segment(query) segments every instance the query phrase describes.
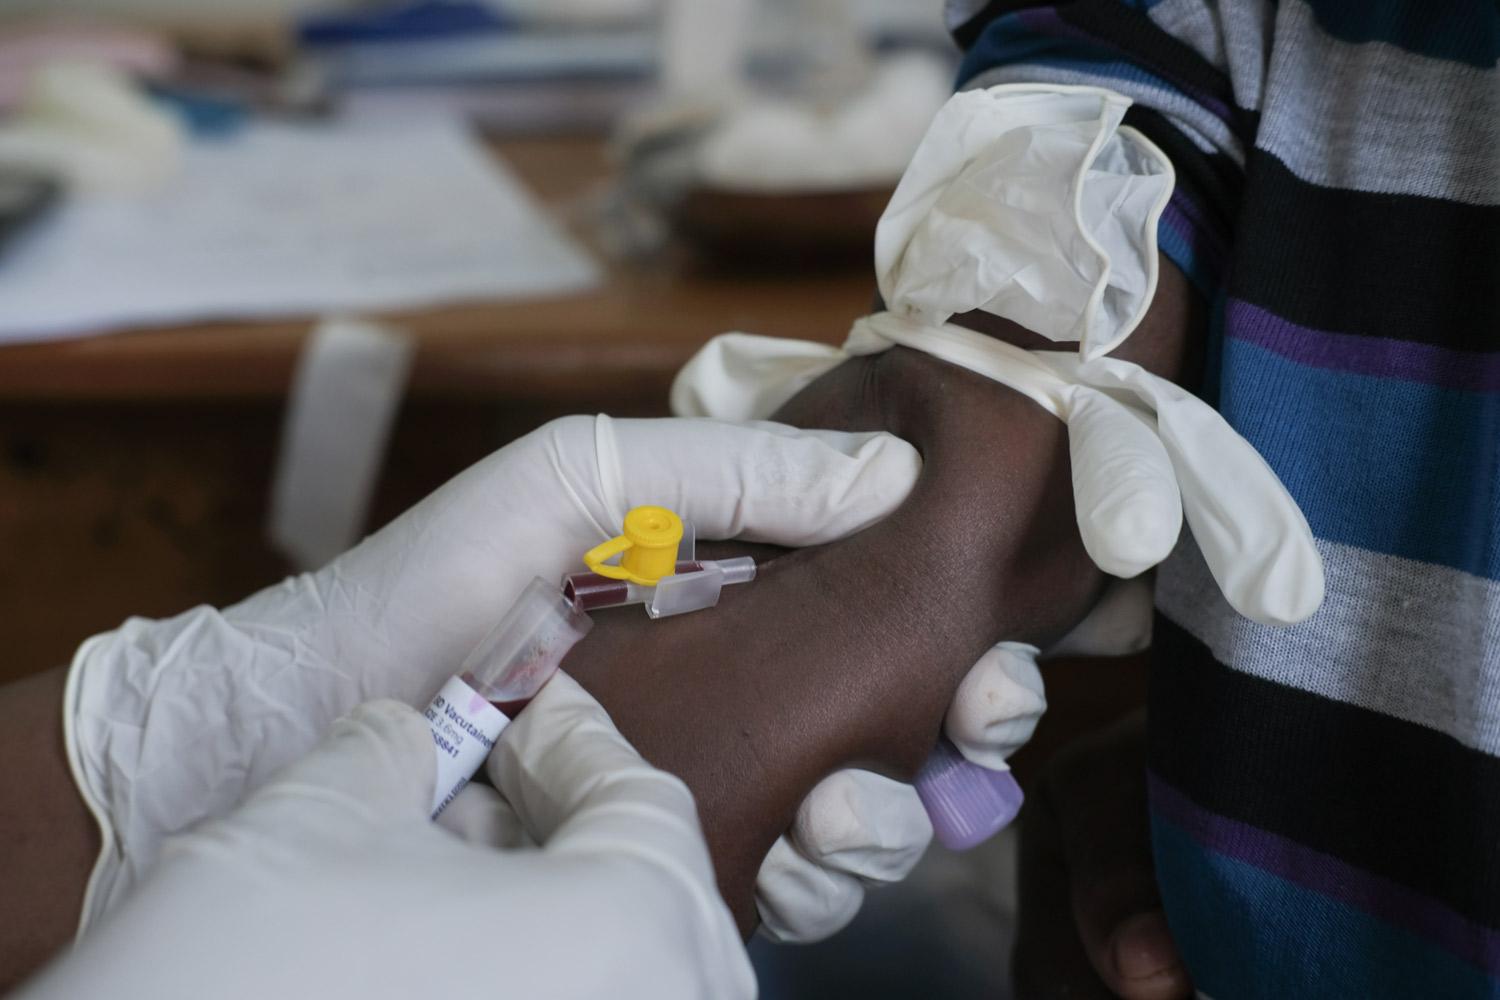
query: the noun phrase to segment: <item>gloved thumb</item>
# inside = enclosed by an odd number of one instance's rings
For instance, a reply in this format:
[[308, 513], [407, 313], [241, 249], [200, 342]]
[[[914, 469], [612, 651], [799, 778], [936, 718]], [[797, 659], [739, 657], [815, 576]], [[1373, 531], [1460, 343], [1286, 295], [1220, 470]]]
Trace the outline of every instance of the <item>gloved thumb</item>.
[[509, 803], [493, 788], [481, 783], [469, 783], [453, 798], [434, 822], [467, 843], [499, 850], [518, 850], [537, 846], [527, 835], [521, 820]]
[[420, 714], [407, 705], [391, 700], [376, 700], [358, 706], [347, 716], [336, 720], [324, 740], [307, 755], [287, 767], [248, 799], [239, 813], [240, 820], [273, 829], [301, 829], [311, 831], [336, 828], [337, 824], [325, 821], [353, 817], [372, 822], [413, 819], [426, 822], [437, 777], [432, 736]]
[[613, 871], [630, 878], [629, 901], [637, 906], [642, 921], [668, 925], [650, 936], [671, 942], [673, 961], [691, 961], [704, 980], [691, 996], [752, 996], [754, 979], [731, 916], [717, 891], [712, 864], [691, 793], [681, 780], [648, 764], [618, 731], [602, 706], [568, 675], [559, 671], [505, 730], [488, 760], [488, 773], [542, 849], [542, 864], [557, 862], [563, 869], [603, 878]]
[[568, 675], [559, 671], [505, 731], [488, 759], [488, 772], [496, 787], [519, 815], [529, 834], [549, 852], [628, 847], [694, 864], [693, 875], [708, 885], [713, 879], [692, 795], [681, 780], [648, 764], [618, 731], [602, 706]]

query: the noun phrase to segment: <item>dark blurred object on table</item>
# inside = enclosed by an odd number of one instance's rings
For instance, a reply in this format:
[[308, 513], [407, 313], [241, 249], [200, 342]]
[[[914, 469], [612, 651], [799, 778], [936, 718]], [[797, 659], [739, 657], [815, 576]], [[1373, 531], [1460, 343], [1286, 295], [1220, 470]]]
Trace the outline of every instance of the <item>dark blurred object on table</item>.
[[766, 266], [775, 264], [794, 265], [820, 262], [830, 265], [870, 260], [876, 224], [890, 199], [893, 188], [776, 194], [725, 190], [704, 185], [693, 188], [670, 209], [670, 220], [677, 233], [704, 251], [724, 261]]
[[0, 165], [0, 259], [4, 254], [7, 246], [17, 235], [38, 218], [55, 202], [60, 190], [58, 180], [51, 175], [21, 168]]

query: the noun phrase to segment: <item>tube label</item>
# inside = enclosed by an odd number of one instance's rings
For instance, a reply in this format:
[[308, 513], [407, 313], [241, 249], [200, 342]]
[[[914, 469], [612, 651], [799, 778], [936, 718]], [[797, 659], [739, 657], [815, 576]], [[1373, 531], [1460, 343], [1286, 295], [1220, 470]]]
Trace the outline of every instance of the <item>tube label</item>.
[[425, 714], [434, 740], [437, 776], [432, 812], [434, 819], [463, 788], [485, 760], [510, 719], [458, 677], [451, 677], [425, 710]]

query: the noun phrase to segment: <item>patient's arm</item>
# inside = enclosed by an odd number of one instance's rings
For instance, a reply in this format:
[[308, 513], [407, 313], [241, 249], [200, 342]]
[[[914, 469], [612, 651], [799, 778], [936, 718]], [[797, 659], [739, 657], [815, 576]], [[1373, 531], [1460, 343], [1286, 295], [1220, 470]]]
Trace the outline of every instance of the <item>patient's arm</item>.
[[[900, 349], [846, 363], [802, 391], [777, 417], [800, 426], [891, 431], [916, 444], [925, 459], [923, 473], [909, 500], [887, 520], [842, 543], [780, 555], [766, 564], [754, 585], [733, 589], [714, 612], [651, 623], [636, 611], [601, 615], [594, 631], [563, 665], [602, 701], [623, 733], [654, 763], [681, 776], [693, 790], [714, 856], [721, 890], [745, 929], [754, 927], [753, 881], [761, 860], [812, 785], [835, 768], [855, 764], [910, 779], [936, 740], [944, 710], [966, 670], [997, 640], [1014, 639], [1046, 644], [1081, 618], [1105, 580], [1086, 557], [1075, 526], [1065, 425], [1015, 392], [916, 352]], [[1188, 330], [1196, 325], [1181, 276], [1167, 265], [1149, 318], [1120, 354], [1170, 377], [1182, 371]], [[997, 322], [989, 332], [1034, 347], [1025, 331]]]
[[6, 994], [68, 940], [76, 927], [87, 875], [100, 846], [96, 825], [74, 787], [64, 748], [62, 701], [67, 672], [60, 668], [0, 686], [0, 761], [5, 761], [5, 775], [0, 787], [0, 925], [0, 994]]

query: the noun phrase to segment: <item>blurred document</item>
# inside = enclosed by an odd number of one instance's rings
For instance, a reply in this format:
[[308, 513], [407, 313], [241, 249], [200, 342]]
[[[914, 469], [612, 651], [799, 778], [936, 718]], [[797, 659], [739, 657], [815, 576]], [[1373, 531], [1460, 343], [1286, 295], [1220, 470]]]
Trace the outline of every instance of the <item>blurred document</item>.
[[50, 339], [122, 328], [200, 321], [403, 309], [454, 301], [576, 292], [597, 284], [600, 272], [587, 254], [545, 215], [515, 178], [456, 122], [395, 127], [367, 124], [316, 125], [256, 124], [225, 140], [190, 145], [180, 175], [150, 197], [79, 197], [15, 242], [0, 261], [0, 342]]

